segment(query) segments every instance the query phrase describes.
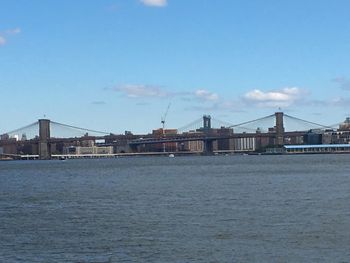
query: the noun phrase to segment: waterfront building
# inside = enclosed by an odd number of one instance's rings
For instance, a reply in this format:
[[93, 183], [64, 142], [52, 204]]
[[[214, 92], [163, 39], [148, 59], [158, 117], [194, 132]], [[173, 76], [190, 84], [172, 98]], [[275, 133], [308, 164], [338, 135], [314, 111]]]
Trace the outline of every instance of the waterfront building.
[[284, 148], [285, 153], [291, 154], [312, 153], [350, 153], [350, 144], [322, 144], [318, 145], [285, 145]]
[[[204, 150], [204, 142], [199, 140], [200, 141], [195, 140], [197, 141], [187, 141], [180, 144], [179, 150], [182, 151], [199, 152], [203, 152]], [[203, 135], [203, 132], [198, 130], [191, 130], [182, 134], [185, 135], [189, 137], [194, 137]]]
[[305, 134], [304, 136], [304, 140], [303, 140], [305, 144], [315, 145], [318, 144], [322, 144], [322, 136], [323, 132], [319, 130], [317, 131], [310, 130], [310, 131]]
[[187, 151], [196, 152], [203, 152], [204, 150], [204, 145], [203, 141], [188, 141], [190, 142], [186, 142], [183, 144], [188, 146], [186, 147], [185, 146], [185, 150], [187, 148]]
[[8, 134], [4, 134], [0, 135], [0, 140], [8, 140], [10, 138]]
[[79, 155], [89, 155], [108, 154], [113, 154], [113, 147], [111, 146], [99, 146], [101, 147], [95, 146], [88, 147], [78, 146], [71, 146], [69, 147], [65, 147], [64, 150], [64, 154]]
[[[222, 139], [217, 141], [217, 150], [220, 151], [233, 151], [234, 149], [234, 140], [232, 139]], [[224, 136], [222, 137], [234, 135], [233, 134], [233, 130], [232, 128], [228, 128], [222, 127], [219, 129], [215, 129], [215, 131], [218, 136]]]
[[[160, 152], [164, 151], [169, 152], [173, 152], [177, 151], [178, 147], [178, 143], [176, 142], [168, 142], [166, 143], [162, 143], [150, 145], [147, 145], [146, 150], [146, 151], [155, 152]], [[152, 131], [152, 136], [159, 138], [164, 137], [177, 135], [178, 133], [177, 129], [164, 129], [160, 128]]]
[[339, 129], [337, 130], [342, 131], [350, 131], [350, 117], [347, 117], [345, 121], [339, 125]]
[[248, 137], [244, 138], [237, 138], [233, 139], [234, 143], [234, 151], [239, 152], [251, 152], [256, 150], [256, 138], [254, 137]]
[[322, 143], [324, 144], [328, 143], [329, 144], [349, 144], [350, 142], [350, 130], [340, 130], [336, 131], [325, 131], [323, 134]]

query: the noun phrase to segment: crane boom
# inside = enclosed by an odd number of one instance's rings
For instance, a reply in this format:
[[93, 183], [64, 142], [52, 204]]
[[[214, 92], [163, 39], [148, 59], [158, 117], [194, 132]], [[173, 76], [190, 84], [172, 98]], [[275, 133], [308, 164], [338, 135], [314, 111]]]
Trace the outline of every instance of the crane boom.
[[[168, 112], [171, 105], [171, 102], [169, 102], [169, 103], [166, 110], [164, 114], [161, 118], [162, 130], [162, 136], [165, 136], [165, 123]], [[166, 152], [166, 146], [164, 142], [163, 145], [163, 152]]]
[[170, 107], [171, 105], [171, 103], [169, 103], [166, 110], [164, 114], [161, 118], [161, 122], [163, 130], [164, 130], [166, 118]]

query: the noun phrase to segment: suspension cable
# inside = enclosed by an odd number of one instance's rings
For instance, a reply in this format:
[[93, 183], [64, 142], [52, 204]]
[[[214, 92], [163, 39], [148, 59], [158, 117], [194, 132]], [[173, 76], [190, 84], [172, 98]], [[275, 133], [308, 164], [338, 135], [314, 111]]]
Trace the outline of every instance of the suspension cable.
[[216, 122], [220, 124], [223, 124], [228, 127], [234, 124], [225, 121], [219, 120], [215, 118], [212, 118], [212, 121]]
[[83, 131], [96, 133], [108, 135], [110, 134], [110, 132], [96, 131], [98, 130], [87, 129], [75, 126], [65, 124], [52, 121], [51, 122], [51, 123], [65, 127], [78, 130]]
[[283, 115], [285, 116], [295, 120], [310, 124], [320, 127], [330, 129], [334, 128], [333, 127], [327, 126], [313, 122], [304, 120], [299, 118], [295, 117], [285, 114]]
[[178, 131], [184, 131], [186, 129], [191, 127], [196, 124], [201, 123], [202, 119], [203, 118], [200, 118], [186, 125], [179, 128], [178, 127]]
[[238, 126], [242, 126], [243, 125], [248, 124], [259, 121], [270, 118], [274, 116], [274, 114], [270, 114], [272, 115], [267, 116], [257, 119], [250, 121], [244, 122], [242, 123], [229, 126], [228, 128], [233, 128]]
[[12, 134], [22, 130], [27, 129], [34, 126], [38, 124], [38, 121], [35, 122], [20, 128], [13, 130], [9, 132], [4, 133], [6, 134]]

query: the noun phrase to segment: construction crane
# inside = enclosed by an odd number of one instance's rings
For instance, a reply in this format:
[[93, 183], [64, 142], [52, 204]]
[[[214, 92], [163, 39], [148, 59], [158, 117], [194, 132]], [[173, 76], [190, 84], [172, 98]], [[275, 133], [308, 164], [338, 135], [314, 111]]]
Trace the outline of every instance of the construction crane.
[[[165, 135], [165, 123], [168, 112], [171, 105], [171, 103], [169, 103], [166, 110], [164, 114], [161, 118], [162, 130], [162, 134], [164, 138]], [[166, 146], [164, 142], [163, 145], [163, 152], [166, 152]]]
[[171, 103], [169, 103], [166, 110], [164, 114], [161, 118], [161, 122], [163, 131], [163, 135], [164, 135], [165, 123], [168, 112], [171, 105]]

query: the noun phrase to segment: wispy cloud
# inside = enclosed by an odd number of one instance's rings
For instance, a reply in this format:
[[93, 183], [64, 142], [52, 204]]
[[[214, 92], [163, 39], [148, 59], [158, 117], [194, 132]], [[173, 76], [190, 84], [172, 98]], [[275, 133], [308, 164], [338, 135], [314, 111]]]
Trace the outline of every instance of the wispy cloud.
[[277, 90], [263, 91], [256, 89], [248, 92], [244, 95], [243, 100], [249, 104], [253, 104], [259, 107], [288, 107], [298, 101], [305, 92], [301, 89], [297, 87], [288, 87]]
[[214, 93], [203, 89], [199, 89], [194, 92], [195, 99], [196, 98], [200, 100], [215, 102], [219, 100], [219, 97], [217, 93]]
[[6, 38], [0, 35], [0, 46], [7, 44], [6, 43]]
[[113, 13], [118, 11], [120, 8], [121, 7], [117, 4], [111, 4], [106, 7], [106, 11], [111, 12]]
[[236, 103], [231, 102], [227, 101], [228, 102], [220, 102], [216, 103], [208, 104], [193, 105], [185, 107], [185, 110], [188, 111], [211, 112], [215, 112], [213, 111], [220, 112], [245, 112], [242, 107], [238, 107], [238, 104]]
[[304, 107], [313, 107], [322, 108], [322, 109], [330, 107], [334, 108], [335, 107], [348, 108], [348, 107], [350, 104], [350, 98], [344, 97], [335, 97], [333, 98], [312, 100], [305, 100], [300, 103], [297, 103]]
[[4, 31], [0, 32], [0, 46], [2, 46], [6, 44], [9, 36], [17, 35], [17, 34], [21, 33], [21, 29], [17, 27], [18, 28], [8, 29]]
[[144, 5], [156, 7], [165, 7], [167, 4], [167, 0], [140, 0]]
[[332, 81], [338, 84], [341, 89], [346, 90], [350, 90], [350, 79], [343, 77], [337, 77], [333, 79], [332, 80]]
[[334, 98], [329, 102], [327, 103], [331, 106], [344, 107], [348, 107], [350, 104], [350, 98], [338, 97], [339, 98]]
[[[214, 101], [208, 100], [200, 101], [200, 104], [195, 104], [193, 103], [185, 108], [185, 110], [190, 111], [195, 111], [210, 112], [214, 111], [223, 112], [244, 112], [244, 106], [242, 102], [238, 100], [229, 100], [218, 98], [218, 99]], [[207, 102], [205, 103], [202, 102]]]
[[139, 102], [135, 104], [138, 106], [147, 106], [152, 104], [148, 102], [147, 102]]
[[91, 104], [96, 105], [104, 105], [107, 103], [104, 101], [94, 101], [92, 102], [91, 103]]
[[18, 26], [17, 28], [9, 29], [4, 32], [8, 35], [15, 35], [21, 33], [21, 30]]
[[217, 108], [217, 104], [212, 104], [214, 105], [191, 105], [184, 108], [185, 111], [191, 111], [208, 112], [215, 111], [219, 108]]
[[126, 84], [124, 85], [117, 86], [111, 89], [119, 93], [128, 98], [141, 99], [146, 100], [138, 104], [139, 106], [148, 105], [147, 100], [154, 99], [175, 98], [175, 97], [192, 105], [186, 107], [186, 110], [219, 110], [236, 110], [236, 106], [233, 106], [238, 104], [225, 101], [221, 100], [218, 94], [204, 89], [199, 89], [192, 91], [185, 92], [175, 91], [170, 91], [160, 86], [149, 85], [139, 84]]
[[157, 86], [142, 85], [132, 84], [126, 84], [128, 85], [123, 85], [115, 87], [114, 90], [130, 98], [163, 98], [172, 96], [172, 93], [169, 92]]
[[[145, 106], [149, 105], [149, 101], [156, 99], [160, 100], [166, 98], [177, 98], [185, 102], [186, 102], [185, 111], [203, 111], [207, 112], [211, 111], [230, 112], [243, 112], [245, 107], [247, 106], [246, 99], [255, 99], [252, 97], [248, 97], [253, 94], [248, 93], [247, 97], [244, 102], [242, 99], [232, 99], [220, 97], [218, 93], [203, 89], [197, 89], [193, 91], [182, 92], [178, 91], [169, 91], [163, 87], [159, 86], [140, 84], [123, 84], [111, 89], [127, 98], [143, 100], [136, 105], [141, 106]], [[292, 88], [289, 90], [285, 88], [284, 92], [291, 95], [298, 93], [297, 91]]]

